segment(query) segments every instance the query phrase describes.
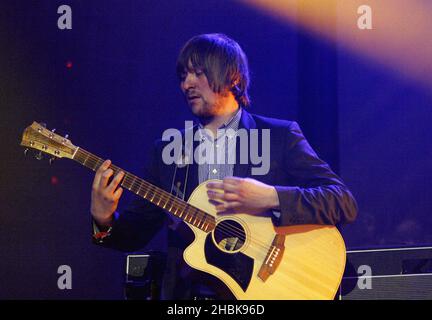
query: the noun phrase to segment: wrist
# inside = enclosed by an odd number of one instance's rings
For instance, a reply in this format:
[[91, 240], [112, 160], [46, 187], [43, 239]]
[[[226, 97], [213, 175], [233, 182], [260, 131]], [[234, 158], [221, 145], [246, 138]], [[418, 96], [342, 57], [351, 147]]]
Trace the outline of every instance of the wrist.
[[102, 230], [106, 230], [112, 227], [113, 221], [113, 215], [112, 215], [107, 218], [97, 218], [93, 217], [94, 220], [98, 228], [102, 231]]
[[280, 207], [279, 197], [275, 187], [273, 186], [269, 186], [267, 200], [267, 208], [270, 209], [274, 209], [278, 210]]

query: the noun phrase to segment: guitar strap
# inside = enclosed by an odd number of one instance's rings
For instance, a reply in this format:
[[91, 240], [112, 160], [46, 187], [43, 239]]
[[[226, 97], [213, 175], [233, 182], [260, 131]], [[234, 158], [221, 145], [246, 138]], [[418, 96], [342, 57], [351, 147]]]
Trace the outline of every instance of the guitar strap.
[[193, 159], [193, 153], [196, 146], [193, 138], [195, 132], [198, 126], [192, 122], [194, 121], [187, 121], [186, 125], [186, 129], [182, 135], [182, 151], [179, 159], [176, 161], [171, 185], [171, 194], [176, 196], [185, 201], [186, 201], [187, 184], [188, 180], [190, 164], [192, 163]]
[[[174, 171], [171, 184], [171, 188], [170, 193], [183, 200], [186, 201], [187, 184], [189, 175], [189, 171], [190, 165], [186, 155], [183, 151], [180, 159], [174, 165]], [[181, 219], [171, 215], [170, 216], [172, 223], [169, 224], [169, 228], [177, 231], [178, 235], [182, 235], [186, 240], [187, 236], [187, 232], [182, 229], [186, 226], [181, 227], [184, 223]]]
[[182, 164], [175, 164], [175, 166], [172, 180], [170, 193], [174, 195], [183, 200], [185, 200], [186, 190], [188, 178], [189, 170], [189, 164], [183, 162]]

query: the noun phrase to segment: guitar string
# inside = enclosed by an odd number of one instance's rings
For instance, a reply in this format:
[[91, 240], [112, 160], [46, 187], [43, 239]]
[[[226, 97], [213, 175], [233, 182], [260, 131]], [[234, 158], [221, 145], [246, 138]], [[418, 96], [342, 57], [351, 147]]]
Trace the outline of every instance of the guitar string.
[[[187, 203], [182, 201], [174, 196], [170, 195], [165, 195], [162, 190], [158, 191], [157, 187], [134, 175], [127, 172], [127, 176], [123, 179], [128, 183], [132, 185], [137, 179], [142, 181], [141, 185], [146, 183], [148, 192], [153, 192], [154, 196], [152, 197], [152, 201], [157, 195], [159, 198], [159, 204], [163, 200], [168, 203], [167, 200], [171, 200], [173, 202], [177, 202], [177, 204], [184, 212], [188, 206], [196, 211], [195, 216], [195, 220], [196, 222], [197, 214], [201, 215], [201, 220], [203, 217], [202, 210], [199, 209]], [[242, 229], [230, 225], [226, 226], [221, 225], [217, 227], [224, 232], [223, 233], [229, 236], [233, 235], [237, 237], [244, 242], [246, 240]], [[93, 170], [96, 170], [96, 166], [105, 161], [80, 148], [80, 151], [85, 154], [86, 158], [85, 162], [89, 164], [92, 163]], [[265, 250], [269, 250], [268, 245], [250, 236], [250, 241], [260, 246]], [[114, 165], [111, 165], [112, 168], [116, 173], [122, 169]], [[139, 192], [142, 190], [140, 185]], [[210, 217], [214, 218], [213, 216], [209, 215]], [[190, 221], [194, 220], [192, 217]], [[78, 153], [76, 156], [79, 157]], [[171, 208], [174, 206], [172, 204]]]

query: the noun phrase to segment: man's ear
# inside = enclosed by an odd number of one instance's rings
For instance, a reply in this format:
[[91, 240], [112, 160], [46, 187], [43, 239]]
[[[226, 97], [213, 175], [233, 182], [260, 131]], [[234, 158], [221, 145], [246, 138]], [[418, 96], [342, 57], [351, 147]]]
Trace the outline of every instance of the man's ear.
[[236, 87], [239, 83], [240, 82], [239, 79], [235, 79], [232, 84], [231, 88], [232, 88]]

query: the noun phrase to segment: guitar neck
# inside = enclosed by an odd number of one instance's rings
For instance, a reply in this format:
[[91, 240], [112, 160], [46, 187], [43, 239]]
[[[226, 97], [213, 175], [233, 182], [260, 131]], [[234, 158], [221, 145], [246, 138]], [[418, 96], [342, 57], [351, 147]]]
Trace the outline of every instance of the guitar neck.
[[[120, 168], [112, 164], [109, 167], [114, 171], [114, 175], [121, 171], [125, 172], [125, 175], [121, 183], [121, 186], [141, 197], [149, 201], [155, 205], [165, 210], [189, 224], [194, 226], [206, 232], [212, 231], [215, 227], [215, 221], [214, 217], [182, 200], [168, 192]], [[94, 171], [98, 169], [104, 161], [104, 160], [81, 148], [77, 147], [72, 159]]]

